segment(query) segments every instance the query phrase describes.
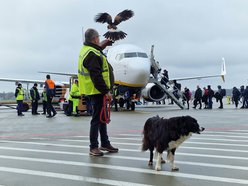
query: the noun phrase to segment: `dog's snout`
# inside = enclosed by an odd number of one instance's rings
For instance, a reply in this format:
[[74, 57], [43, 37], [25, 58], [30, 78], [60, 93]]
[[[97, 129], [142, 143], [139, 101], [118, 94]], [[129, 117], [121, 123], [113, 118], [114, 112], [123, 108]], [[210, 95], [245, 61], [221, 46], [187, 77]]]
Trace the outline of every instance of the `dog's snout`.
[[201, 132], [205, 130], [205, 128], [203, 127], [201, 127]]

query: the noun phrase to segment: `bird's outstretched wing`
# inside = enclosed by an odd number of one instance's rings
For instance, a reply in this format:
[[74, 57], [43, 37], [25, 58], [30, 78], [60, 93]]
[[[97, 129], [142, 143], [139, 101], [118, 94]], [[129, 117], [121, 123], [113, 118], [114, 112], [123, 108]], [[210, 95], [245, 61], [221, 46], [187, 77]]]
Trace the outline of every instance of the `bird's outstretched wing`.
[[107, 21], [108, 24], [112, 24], [112, 17], [107, 13], [100, 13], [95, 16], [95, 21], [101, 23], [106, 23]]
[[132, 17], [134, 14], [135, 13], [131, 10], [125, 9], [127, 10], [125, 10], [121, 12], [115, 17], [114, 22], [113, 24], [116, 25], [118, 25], [120, 22], [125, 21]]

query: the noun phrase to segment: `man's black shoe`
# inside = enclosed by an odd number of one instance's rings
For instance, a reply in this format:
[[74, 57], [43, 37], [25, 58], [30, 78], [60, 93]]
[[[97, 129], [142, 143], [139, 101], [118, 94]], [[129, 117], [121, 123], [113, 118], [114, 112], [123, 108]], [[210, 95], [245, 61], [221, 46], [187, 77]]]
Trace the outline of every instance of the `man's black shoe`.
[[24, 114], [18, 114], [18, 116], [24, 116]]
[[99, 148], [93, 148], [92, 150], [91, 148], [89, 154], [93, 156], [103, 156], [103, 152], [100, 151]]
[[54, 112], [52, 116], [53, 117], [58, 113], [56, 112]]
[[42, 115], [46, 115], [47, 114], [43, 112]]
[[119, 149], [118, 148], [114, 148], [110, 143], [109, 145], [103, 146], [102, 146], [98, 149], [105, 151], [107, 151], [111, 153], [115, 153], [119, 151]]
[[45, 117], [47, 118], [52, 118], [54, 116], [49, 115], [47, 116]]

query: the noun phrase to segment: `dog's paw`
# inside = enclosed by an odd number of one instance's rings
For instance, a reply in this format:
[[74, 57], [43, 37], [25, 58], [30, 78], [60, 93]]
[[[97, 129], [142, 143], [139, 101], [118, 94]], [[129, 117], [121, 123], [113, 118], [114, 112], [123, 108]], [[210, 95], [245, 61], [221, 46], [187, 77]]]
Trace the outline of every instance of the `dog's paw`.
[[174, 167], [170, 170], [173, 172], [175, 172], [179, 171], [179, 168], [178, 167]]
[[148, 166], [152, 166], [153, 164], [152, 160], [151, 162], [150, 160], [148, 163]]
[[155, 169], [157, 171], [161, 171], [161, 166], [156, 166]]

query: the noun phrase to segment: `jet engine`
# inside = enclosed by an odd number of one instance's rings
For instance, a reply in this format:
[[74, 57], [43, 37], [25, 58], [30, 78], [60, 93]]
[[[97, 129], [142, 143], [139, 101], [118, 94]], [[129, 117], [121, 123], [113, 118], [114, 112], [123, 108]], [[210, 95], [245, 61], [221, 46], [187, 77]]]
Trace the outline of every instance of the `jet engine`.
[[143, 99], [147, 100], [145, 101], [153, 102], [160, 101], [166, 98], [166, 93], [157, 85], [153, 83], [148, 83], [144, 89], [142, 91], [142, 95]]

